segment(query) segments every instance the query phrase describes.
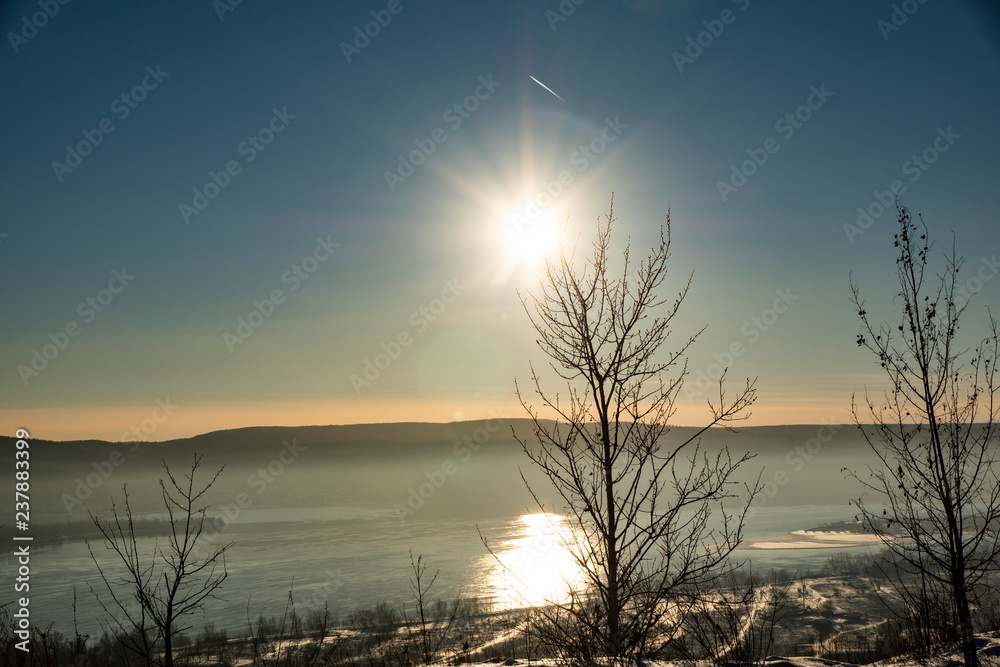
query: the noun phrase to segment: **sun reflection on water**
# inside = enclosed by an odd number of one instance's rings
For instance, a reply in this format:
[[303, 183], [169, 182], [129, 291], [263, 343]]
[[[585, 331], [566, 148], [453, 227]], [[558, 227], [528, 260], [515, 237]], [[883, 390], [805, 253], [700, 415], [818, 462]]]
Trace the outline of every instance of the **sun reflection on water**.
[[568, 602], [571, 591], [580, 589], [584, 582], [584, 576], [570, 549], [574, 542], [572, 530], [563, 516], [549, 513], [524, 514], [516, 520], [518, 532], [514, 538], [505, 543], [497, 550], [489, 580], [489, 587], [496, 592], [496, 602], [500, 608], [506, 609]]

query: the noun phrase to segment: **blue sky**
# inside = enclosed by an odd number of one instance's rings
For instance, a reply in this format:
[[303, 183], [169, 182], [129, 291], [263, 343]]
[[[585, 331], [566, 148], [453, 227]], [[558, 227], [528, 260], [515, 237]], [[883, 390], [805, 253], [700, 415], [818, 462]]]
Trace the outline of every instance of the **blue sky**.
[[[146, 419], [145, 439], [159, 439], [236, 426], [451, 419], [520, 414], [512, 400], [514, 378], [527, 378], [529, 360], [542, 360], [514, 290], [533, 284], [538, 264], [510, 238], [511, 216], [564, 172], [567, 182], [540, 217], [566, 218], [586, 236], [614, 193], [619, 241], [649, 247], [670, 206], [673, 238], [672, 294], [692, 270], [694, 283], [677, 322], [677, 338], [707, 325], [689, 360], [696, 378], [739, 342], [729, 378], [759, 377], [760, 396], [752, 423], [845, 421], [851, 392], [879, 382], [876, 365], [853, 344], [857, 323], [848, 301], [850, 272], [888, 317], [891, 313], [894, 213], [878, 215], [863, 235], [844, 231], [898, 179], [906, 188], [899, 201], [923, 215], [943, 251], [954, 236], [970, 272], [987, 276], [966, 318], [971, 332], [1000, 294], [991, 259], [1000, 247], [997, 150], [1000, 146], [1000, 23], [986, 2], [809, 2], [638, 0], [598, 2], [383, 2], [227, 4], [202, 0], [191, 3], [5, 3], [1, 11], [0, 84], [6, 101], [0, 111], [0, 301], [4, 323], [0, 360], [0, 416], [7, 430], [29, 426], [37, 437], [117, 437]], [[679, 404], [680, 423], [699, 423], [706, 395], [692, 389]], [[90, 152], [68, 171], [67, 146]], [[362, 383], [367, 360], [384, 366]], [[157, 399], [179, 406], [165, 418]], [[926, 151], [934, 164], [914, 165]]]

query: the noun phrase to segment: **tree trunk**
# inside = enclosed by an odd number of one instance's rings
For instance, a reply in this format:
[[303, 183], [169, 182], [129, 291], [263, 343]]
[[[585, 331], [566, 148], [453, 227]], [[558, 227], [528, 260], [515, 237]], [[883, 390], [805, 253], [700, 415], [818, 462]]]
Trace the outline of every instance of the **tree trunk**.
[[971, 614], [966, 587], [964, 569], [957, 572], [955, 578], [955, 601], [957, 609], [957, 618], [959, 626], [959, 631], [962, 642], [963, 654], [966, 667], [979, 667], [979, 663]]
[[[608, 518], [605, 545], [607, 552], [608, 593], [606, 602], [607, 630], [606, 651], [609, 657], [618, 657], [621, 651], [620, 640], [619, 569], [617, 546], [617, 511], [615, 505], [614, 482], [614, 472], [612, 462], [612, 450], [610, 440], [610, 424], [606, 414], [602, 414], [603, 467]], [[603, 386], [600, 398], [603, 400]]]
[[173, 608], [173, 592], [167, 603], [166, 622], [163, 629], [164, 641], [164, 667], [173, 667], [172, 642]]
[[164, 636], [164, 667], [173, 667], [172, 646], [172, 639], [168, 630]]

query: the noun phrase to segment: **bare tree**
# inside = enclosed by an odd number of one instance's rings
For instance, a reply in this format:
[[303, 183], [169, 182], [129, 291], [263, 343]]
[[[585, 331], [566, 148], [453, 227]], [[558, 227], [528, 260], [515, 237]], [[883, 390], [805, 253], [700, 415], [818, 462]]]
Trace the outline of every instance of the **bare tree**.
[[439, 605], [439, 611], [445, 612], [432, 619], [429, 608], [429, 593], [437, 579], [440, 571], [435, 571], [428, 582], [427, 566], [421, 553], [414, 561], [412, 549], [409, 553], [413, 575], [410, 579], [410, 589], [414, 601], [415, 621], [419, 630], [418, 653], [422, 664], [429, 665], [436, 662], [442, 647], [450, 637], [450, 633], [457, 619], [460, 603], [457, 599], [453, 604], [450, 613], [444, 604]]
[[[914, 221], [906, 208], [898, 208], [899, 233], [895, 235], [896, 269], [899, 286], [894, 303], [903, 310], [897, 326], [872, 324], [857, 286], [851, 279], [852, 299], [861, 321], [857, 344], [873, 352], [887, 376], [888, 386], [879, 405], [867, 393], [861, 408], [852, 397], [853, 418], [879, 461], [864, 479], [852, 472], [864, 491], [857, 503], [862, 520], [883, 541], [895, 560], [926, 585], [927, 577], [946, 587], [953, 604], [954, 623], [962, 639], [965, 665], [978, 666], [970, 598], [978, 585], [1000, 566], [998, 534], [1000, 523], [1000, 482], [996, 457], [998, 404], [996, 375], [998, 344], [997, 323], [989, 313], [987, 335], [971, 348], [962, 349], [958, 340], [959, 322], [968, 302], [956, 298], [956, 282], [962, 263], [952, 248], [941, 274], [934, 276], [928, 262], [932, 246], [924, 220]], [[871, 492], [885, 509], [866, 504], [863, 494]]]
[[[736, 495], [735, 472], [750, 456], [732, 458], [727, 449], [711, 454], [700, 447], [700, 437], [709, 427], [741, 420], [756, 397], [751, 380], [732, 402], [727, 402], [720, 379], [718, 403], [708, 402], [712, 419], [692, 436], [667, 444], [668, 424], [688, 370], [685, 354], [701, 331], [696, 332], [671, 353], [660, 352], [692, 280], [689, 275], [671, 306], [657, 294], [667, 276], [670, 242], [670, 217], [646, 259], [634, 267], [626, 245], [619, 274], [610, 262], [613, 216], [613, 196], [605, 223], [599, 219], [591, 256], [576, 267], [576, 246], [561, 242], [559, 257], [547, 260], [538, 295], [519, 296], [554, 373], [568, 386], [564, 397], [549, 391], [532, 365], [533, 391], [555, 422], [544, 419], [517, 387], [518, 400], [532, 419], [536, 443], [518, 439], [527, 455], [555, 487], [575, 536], [568, 547], [586, 579], [584, 589], [539, 611], [545, 630], [539, 634], [576, 661], [591, 661], [593, 651], [620, 663], [639, 657], [654, 657], [678, 630], [681, 612], [725, 574], [727, 559], [741, 541], [746, 505], [734, 513], [721, 505]], [[528, 488], [542, 512], [546, 507], [529, 483]], [[759, 486], [746, 487], [751, 500]]]
[[[112, 626], [122, 638], [124, 648], [147, 664], [161, 664], [172, 667], [174, 638], [193, 626], [183, 624], [184, 617], [201, 608], [207, 598], [217, 598], [216, 592], [227, 577], [224, 554], [233, 543], [224, 544], [199, 558], [195, 550], [202, 535], [208, 506], [197, 504], [222, 473], [222, 468], [203, 486], [195, 488], [195, 475], [203, 457], [195, 455], [190, 472], [179, 481], [163, 462], [169, 484], [163, 479], [159, 481], [170, 527], [165, 548], [157, 540], [149, 553], [141, 553], [135, 530], [135, 523], [127, 489], [123, 487], [124, 516], [120, 515], [112, 500], [112, 520], [103, 522], [91, 514], [91, 520], [104, 536], [105, 548], [114, 552], [124, 567], [122, 574], [113, 574], [109, 567], [101, 565], [88, 541], [88, 549], [111, 599], [107, 603], [98, 596], [101, 605], [112, 619]], [[162, 646], [162, 664], [158, 661]], [[138, 607], [128, 604], [133, 599]]]

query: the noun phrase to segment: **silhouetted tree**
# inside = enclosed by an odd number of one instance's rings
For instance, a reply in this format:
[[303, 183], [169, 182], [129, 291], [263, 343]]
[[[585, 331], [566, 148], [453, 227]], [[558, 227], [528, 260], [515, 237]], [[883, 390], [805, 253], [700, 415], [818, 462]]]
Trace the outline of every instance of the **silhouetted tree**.
[[[163, 478], [159, 480], [163, 501], [167, 511], [170, 528], [165, 548], [156, 542], [149, 553], [141, 553], [135, 530], [135, 523], [127, 489], [123, 486], [124, 516], [120, 515], [112, 500], [112, 519], [104, 523], [91, 513], [91, 519], [105, 539], [105, 548], [113, 551], [126, 569], [118, 576], [100, 564], [88, 540], [88, 549], [111, 599], [108, 604], [98, 596], [102, 608], [111, 616], [112, 630], [120, 637], [126, 650], [148, 664], [173, 665], [174, 638], [193, 626], [182, 624], [185, 616], [202, 608], [205, 599], [217, 597], [216, 592], [227, 577], [224, 554], [233, 543], [224, 544], [200, 558], [195, 551], [203, 530], [208, 506], [198, 506], [201, 498], [215, 482], [223, 469], [218, 470], [207, 484], [196, 488], [194, 477], [203, 457], [195, 455], [190, 472], [179, 481], [163, 462], [169, 486]], [[133, 599], [138, 605], [128, 604]]]
[[941, 274], [934, 276], [928, 262], [932, 245], [925, 223], [914, 221], [906, 208], [898, 208], [899, 233], [895, 235], [896, 270], [899, 286], [894, 302], [903, 310], [898, 325], [873, 325], [857, 286], [851, 279], [852, 299], [861, 322], [857, 343], [874, 353], [889, 382], [879, 405], [866, 393], [863, 408], [852, 399], [853, 417], [879, 461], [866, 479], [852, 473], [866, 492], [871, 492], [886, 507], [881, 511], [866, 504], [863, 497], [856, 502], [865, 524], [879, 536], [896, 561], [927, 588], [927, 577], [946, 587], [952, 602], [955, 625], [961, 637], [966, 666], [978, 666], [970, 599], [976, 587], [1000, 566], [998, 532], [1000, 525], [1000, 481], [997, 462], [997, 367], [998, 333], [996, 320], [989, 314], [987, 335], [969, 350], [958, 342], [959, 321], [969, 303], [955, 293], [962, 260], [956, 257], [954, 245]]
[[439, 611], [445, 612], [432, 619], [429, 608], [430, 601], [429, 594], [441, 571], [435, 571], [428, 581], [427, 565], [421, 553], [414, 561], [412, 550], [409, 552], [412, 574], [409, 584], [414, 602], [415, 621], [419, 632], [417, 652], [422, 664], [430, 665], [436, 662], [442, 647], [450, 637], [450, 633], [457, 619], [461, 601], [455, 599], [450, 611], [443, 601], [439, 601]]
[[[718, 404], [708, 401], [712, 419], [691, 437], [667, 442], [668, 424], [688, 370], [685, 353], [701, 331], [682, 341], [677, 350], [664, 354], [662, 347], [692, 280], [689, 275], [671, 306], [659, 296], [670, 255], [670, 215], [647, 259], [634, 266], [627, 244], [620, 269], [610, 264], [613, 217], [613, 199], [604, 223], [599, 218], [591, 256], [577, 267], [576, 250], [561, 239], [559, 256], [546, 261], [539, 293], [519, 297], [554, 372], [568, 387], [563, 398], [545, 388], [533, 365], [531, 369], [535, 393], [556, 422], [546, 421], [517, 388], [518, 399], [532, 419], [537, 443], [518, 439], [530, 460], [545, 473], [560, 497], [576, 538], [567, 546], [586, 577], [586, 590], [575, 592], [571, 599], [542, 609], [541, 639], [554, 644], [576, 662], [592, 661], [594, 651], [617, 662], [655, 656], [680, 626], [680, 614], [725, 574], [728, 557], [741, 541], [746, 506], [733, 512], [722, 507], [723, 501], [736, 497], [734, 474], [750, 455], [733, 459], [726, 449], [711, 455], [700, 447], [700, 437], [709, 427], [739, 420], [756, 397], [751, 380], [731, 403], [726, 401], [720, 379]], [[545, 505], [528, 485], [542, 512]], [[751, 501], [760, 484], [748, 490]]]

